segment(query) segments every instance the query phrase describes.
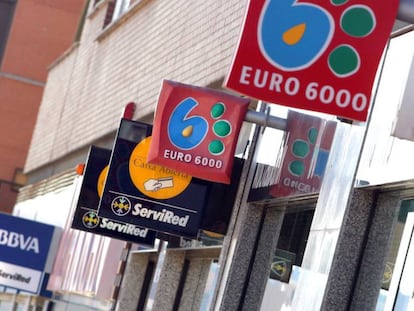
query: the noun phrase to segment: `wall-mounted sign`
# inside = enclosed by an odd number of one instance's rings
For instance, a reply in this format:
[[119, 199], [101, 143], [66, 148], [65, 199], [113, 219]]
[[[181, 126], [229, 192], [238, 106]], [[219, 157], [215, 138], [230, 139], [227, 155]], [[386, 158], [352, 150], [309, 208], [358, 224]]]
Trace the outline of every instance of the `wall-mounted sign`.
[[321, 186], [331, 147], [336, 127], [336, 122], [332, 121], [327, 121], [323, 119], [303, 114], [293, 111], [289, 111], [286, 130], [288, 134], [285, 147], [285, 152], [277, 182], [270, 190], [270, 194], [275, 197], [284, 197], [301, 194], [318, 193]]
[[[256, 201], [274, 197], [285, 197], [315, 193], [319, 192], [327, 163], [336, 127], [336, 122], [327, 120], [293, 111], [289, 111], [288, 114], [286, 132], [282, 156], [278, 162], [279, 166], [275, 167], [268, 166], [257, 170], [254, 178], [254, 182], [251, 190], [249, 194], [249, 201]], [[268, 185], [260, 183], [269, 181]]]
[[147, 156], [151, 140], [151, 126], [143, 123], [122, 119], [117, 135], [112, 154], [107, 178], [105, 183], [104, 190], [99, 206], [98, 216], [158, 231], [182, 236], [195, 237], [199, 229], [204, 208], [209, 192], [209, 186], [207, 182], [193, 179], [190, 175], [177, 170], [153, 164], [147, 162]]
[[71, 227], [76, 229], [110, 237], [139, 244], [153, 245], [155, 240], [156, 232], [148, 229], [98, 216], [97, 212], [100, 198], [102, 194], [105, 181], [108, 170], [111, 153], [111, 150], [100, 148], [95, 146], [91, 146], [89, 152], [85, 168], [80, 192], [75, 212], [73, 218]]
[[279, 249], [276, 249], [271, 265], [270, 278], [286, 283], [289, 283], [290, 276], [292, 271], [292, 266], [295, 262], [296, 254], [294, 253]]
[[40, 290], [40, 286], [45, 272], [50, 272], [51, 266], [53, 262], [56, 250], [56, 246], [60, 237], [61, 230], [57, 227], [5, 214], [0, 214], [0, 285], [37, 294]]
[[[154, 120], [154, 127], [152, 139], [148, 155], [148, 162], [174, 168], [189, 175], [207, 180], [229, 184], [235, 149], [237, 143], [239, 130], [246, 113], [249, 101], [248, 99], [235, 96], [215, 90], [187, 85], [169, 81], [163, 81]], [[168, 180], [163, 182], [168, 184]]]
[[366, 119], [371, 99], [372, 88], [378, 65], [396, 17], [399, 1], [374, 2], [369, 0], [349, 1], [340, 0], [324, 1], [310, 0], [306, 1], [284, 0], [258, 0], [249, 2], [248, 8], [238, 46], [230, 72], [225, 82], [226, 87], [255, 98], [277, 104], [336, 115], [346, 118], [363, 121]]

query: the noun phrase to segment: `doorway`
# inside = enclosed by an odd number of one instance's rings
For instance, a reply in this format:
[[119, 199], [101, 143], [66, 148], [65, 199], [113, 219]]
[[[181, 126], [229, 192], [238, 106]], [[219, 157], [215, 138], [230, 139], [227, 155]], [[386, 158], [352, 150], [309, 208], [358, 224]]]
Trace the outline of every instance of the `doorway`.
[[392, 237], [391, 245], [384, 271], [382, 287], [379, 296], [376, 311], [407, 311], [414, 310], [414, 245], [414, 200], [403, 200], [401, 206]]

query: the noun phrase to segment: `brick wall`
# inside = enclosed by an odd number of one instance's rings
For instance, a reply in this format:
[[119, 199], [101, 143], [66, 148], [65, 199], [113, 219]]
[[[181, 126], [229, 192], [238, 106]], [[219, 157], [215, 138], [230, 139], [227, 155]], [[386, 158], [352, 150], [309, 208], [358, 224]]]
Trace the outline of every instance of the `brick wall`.
[[21, 76], [38, 81], [45, 81], [47, 74], [47, 68], [65, 49], [69, 48], [74, 39], [82, 8], [83, 8], [85, 0], [58, 1], [59, 0], [25, 0], [18, 2], [10, 34], [2, 67], [3, 71]]
[[132, 7], [118, 22], [102, 30], [107, 5], [107, 1], [102, 0], [95, 9], [92, 2], [85, 24], [80, 45], [59, 62], [54, 65], [50, 71], [26, 166], [28, 172], [64, 156], [72, 151], [82, 148], [103, 136], [116, 130], [123, 107], [127, 102], [134, 101], [139, 105], [134, 118], [140, 119], [153, 113], [161, 84], [163, 78], [202, 86], [206, 86], [223, 78], [228, 71], [237, 42], [247, 1], [233, 0], [222, 1], [218, 0], [197, 1], [175, 0], [166, 1], [158, 0], [138, 1], [136, 8]]
[[[71, 46], [74, 39], [80, 16], [86, 0], [73, 0], [69, 1], [53, 0], [23, 0], [17, 2], [8, 36], [3, 57], [0, 65], [0, 188], [0, 212], [11, 212], [16, 200], [17, 192], [11, 189], [9, 185], [1, 181], [12, 182], [16, 169], [20, 169], [24, 166], [39, 108], [42, 98], [43, 88], [48, 72], [47, 67], [64, 51]], [[43, 141], [50, 144], [48, 140]]]

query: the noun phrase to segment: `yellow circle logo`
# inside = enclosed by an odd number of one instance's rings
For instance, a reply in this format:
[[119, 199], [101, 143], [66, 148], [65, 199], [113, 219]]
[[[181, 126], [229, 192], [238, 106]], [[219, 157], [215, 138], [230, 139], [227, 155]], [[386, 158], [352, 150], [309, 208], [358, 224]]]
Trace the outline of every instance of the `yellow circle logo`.
[[97, 188], [98, 195], [101, 199], [103, 192], [103, 190], [106, 178], [108, 173], [109, 165], [107, 165], [101, 172], [99, 175], [98, 179]]
[[148, 137], [143, 140], [134, 148], [129, 161], [129, 171], [132, 182], [142, 193], [149, 197], [157, 199], [167, 199], [177, 196], [185, 190], [191, 182], [192, 176], [169, 168], [153, 164], [147, 163], [147, 157], [151, 141], [151, 137]]

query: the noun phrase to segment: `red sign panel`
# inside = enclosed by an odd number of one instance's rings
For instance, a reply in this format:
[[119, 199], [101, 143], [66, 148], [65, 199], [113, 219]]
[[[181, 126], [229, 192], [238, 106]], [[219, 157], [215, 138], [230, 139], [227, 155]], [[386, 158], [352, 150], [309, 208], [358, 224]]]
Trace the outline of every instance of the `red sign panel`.
[[398, 0], [381, 1], [359, 0], [311, 0], [305, 1], [283, 0], [256, 0], [250, 1], [238, 47], [225, 86], [251, 97], [277, 104], [336, 115], [350, 119], [365, 121], [368, 113], [373, 83], [379, 62], [393, 25], [399, 4]]
[[292, 111], [289, 111], [286, 131], [288, 135], [285, 146], [285, 152], [282, 164], [276, 184], [270, 188], [270, 194], [275, 197], [286, 197], [301, 194], [315, 193], [319, 192], [329, 155], [336, 127], [336, 122], [326, 120]]
[[187, 85], [171, 81], [164, 81], [161, 90], [154, 120], [152, 140], [148, 155], [148, 162], [170, 167], [198, 178], [223, 183], [230, 183], [231, 172], [234, 158], [234, 153], [240, 128], [248, 107], [249, 100], [215, 90]]

